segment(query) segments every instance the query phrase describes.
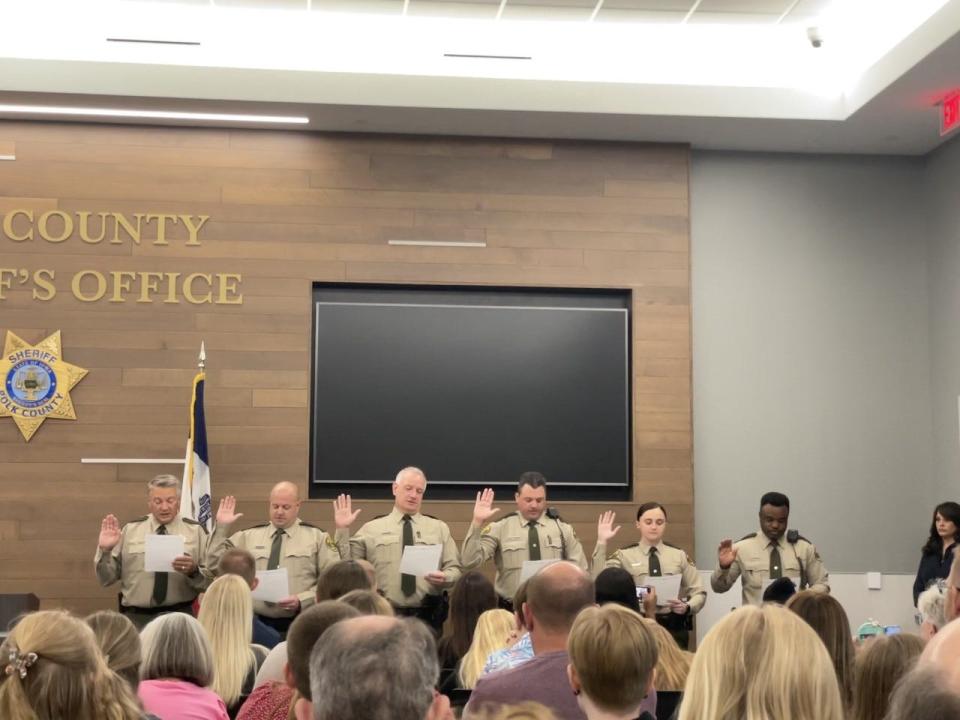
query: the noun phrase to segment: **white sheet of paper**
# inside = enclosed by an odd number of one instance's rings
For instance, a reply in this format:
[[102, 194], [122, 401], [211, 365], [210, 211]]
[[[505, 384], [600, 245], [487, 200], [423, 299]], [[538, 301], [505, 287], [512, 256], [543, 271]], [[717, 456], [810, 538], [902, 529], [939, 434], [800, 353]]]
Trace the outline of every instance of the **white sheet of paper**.
[[553, 559], [548, 559], [546, 560], [535, 560], [537, 561], [528, 560], [524, 561], [521, 568], [520, 583], [524, 582], [544, 568], [558, 561]]
[[288, 568], [278, 568], [271, 570], [260, 570], [256, 573], [259, 583], [251, 595], [254, 599], [266, 602], [276, 602], [291, 595], [289, 585]]
[[442, 551], [442, 544], [432, 545], [408, 545], [404, 549], [399, 572], [420, 577], [439, 570]]
[[657, 606], [667, 606], [670, 599], [678, 599], [680, 588], [681, 575], [676, 575], [654, 576], [647, 576], [643, 584], [654, 587], [657, 597]]
[[172, 565], [175, 558], [184, 554], [184, 540], [181, 535], [171, 534], [166, 535], [148, 534], [145, 539], [145, 549], [144, 570], [148, 572], [174, 572]]

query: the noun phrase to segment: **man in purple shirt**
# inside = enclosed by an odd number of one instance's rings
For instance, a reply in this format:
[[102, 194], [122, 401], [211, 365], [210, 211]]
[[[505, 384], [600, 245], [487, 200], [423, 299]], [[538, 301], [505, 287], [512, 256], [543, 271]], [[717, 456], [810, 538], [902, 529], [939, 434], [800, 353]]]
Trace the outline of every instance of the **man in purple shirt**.
[[[538, 702], [550, 708], [559, 720], [586, 720], [567, 679], [568, 656], [566, 651], [568, 635], [577, 615], [583, 608], [594, 604], [594, 586], [591, 577], [572, 562], [558, 562], [543, 569], [529, 581], [526, 602], [522, 609], [536, 657], [518, 668], [497, 672], [481, 678], [473, 692], [465, 713], [466, 718], [475, 717], [487, 706], [507, 705], [528, 701]], [[653, 691], [646, 699], [640, 710], [655, 713], [656, 695]]]

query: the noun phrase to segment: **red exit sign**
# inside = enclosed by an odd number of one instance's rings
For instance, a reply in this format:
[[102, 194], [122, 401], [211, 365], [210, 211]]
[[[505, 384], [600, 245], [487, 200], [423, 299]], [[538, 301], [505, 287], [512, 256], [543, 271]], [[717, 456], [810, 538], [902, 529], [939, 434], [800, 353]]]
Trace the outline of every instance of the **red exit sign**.
[[945, 97], [941, 105], [941, 123], [940, 135], [943, 136], [950, 132], [960, 125], [960, 91], [956, 91]]

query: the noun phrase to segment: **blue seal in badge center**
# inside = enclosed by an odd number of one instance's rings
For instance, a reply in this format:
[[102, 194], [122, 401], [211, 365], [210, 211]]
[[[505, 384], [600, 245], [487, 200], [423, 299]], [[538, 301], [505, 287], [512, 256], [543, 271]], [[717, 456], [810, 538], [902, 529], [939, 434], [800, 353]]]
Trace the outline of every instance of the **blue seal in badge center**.
[[9, 397], [18, 405], [25, 408], [35, 408], [43, 405], [50, 401], [55, 395], [57, 387], [57, 376], [53, 369], [46, 363], [35, 359], [26, 359], [12, 366], [8, 372], [5, 380], [6, 390]]

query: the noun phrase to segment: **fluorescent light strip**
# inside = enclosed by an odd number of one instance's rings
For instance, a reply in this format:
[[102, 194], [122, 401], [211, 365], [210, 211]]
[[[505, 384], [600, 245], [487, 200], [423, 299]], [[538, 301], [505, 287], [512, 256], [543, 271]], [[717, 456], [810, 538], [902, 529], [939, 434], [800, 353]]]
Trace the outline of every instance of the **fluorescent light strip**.
[[389, 239], [387, 245], [402, 246], [418, 246], [441, 247], [487, 247], [487, 242], [451, 241], [438, 241], [416, 240], [401, 240]]
[[95, 117], [99, 116], [106, 117], [181, 120], [199, 120], [237, 122], [308, 124], [310, 118], [298, 116], [279, 116], [169, 111], [131, 110], [108, 108], [96, 108], [0, 104], [0, 113], [19, 113]]

